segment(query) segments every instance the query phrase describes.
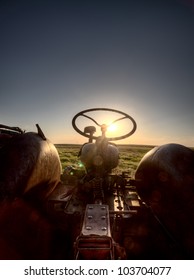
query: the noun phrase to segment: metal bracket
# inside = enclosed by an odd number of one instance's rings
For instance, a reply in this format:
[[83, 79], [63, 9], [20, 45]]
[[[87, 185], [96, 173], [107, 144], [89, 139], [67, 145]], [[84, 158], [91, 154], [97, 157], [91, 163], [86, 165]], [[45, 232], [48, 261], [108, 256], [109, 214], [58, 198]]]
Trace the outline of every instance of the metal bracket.
[[83, 222], [82, 230], [75, 243], [75, 259], [114, 259], [114, 251], [113, 240], [111, 236], [110, 226], [109, 213], [109, 209], [108, 205], [94, 204], [88, 204], [86, 207], [85, 214]]
[[83, 224], [81, 234], [85, 236], [91, 235], [106, 236], [111, 237], [110, 225], [109, 214], [109, 210], [108, 205], [92, 204], [88, 204], [86, 207], [86, 209]]

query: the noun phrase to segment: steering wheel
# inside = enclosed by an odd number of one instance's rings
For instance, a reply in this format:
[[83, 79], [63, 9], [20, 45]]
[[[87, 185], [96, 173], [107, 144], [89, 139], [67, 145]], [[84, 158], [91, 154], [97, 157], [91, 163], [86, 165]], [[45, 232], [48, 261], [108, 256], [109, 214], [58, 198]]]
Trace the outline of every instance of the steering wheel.
[[91, 120], [98, 126], [102, 128], [105, 125], [101, 125], [95, 120], [89, 116], [88, 116], [84, 114], [90, 112], [95, 111], [108, 111], [118, 113], [122, 115], [123, 116], [115, 120], [110, 124], [112, 124], [124, 119], [129, 119], [132, 123], [133, 126], [130, 132], [124, 135], [123, 135], [116, 137], [109, 137], [105, 138], [109, 141], [112, 141], [121, 140], [126, 138], [132, 135], [136, 130], [137, 126], [135, 121], [132, 117], [125, 113], [124, 112], [113, 109], [105, 108], [93, 108], [91, 109], [83, 110], [75, 115], [72, 120], [72, 125], [73, 127], [76, 131], [77, 132], [83, 136], [89, 138], [96, 139], [99, 137], [91, 135], [93, 136], [91, 136], [87, 134], [87, 133], [80, 130], [76, 125], [76, 121], [78, 117], [82, 116], [87, 118]]

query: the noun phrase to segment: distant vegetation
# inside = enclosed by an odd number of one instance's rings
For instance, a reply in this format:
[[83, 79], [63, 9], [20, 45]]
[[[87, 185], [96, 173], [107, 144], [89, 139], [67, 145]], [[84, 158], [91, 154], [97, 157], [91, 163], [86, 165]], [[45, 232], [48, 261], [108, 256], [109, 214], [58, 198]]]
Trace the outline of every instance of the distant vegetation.
[[[118, 145], [118, 147], [120, 154], [119, 165], [115, 170], [114, 168], [114, 173], [129, 172], [130, 175], [133, 176], [138, 164], [143, 156], [150, 150], [154, 147], [153, 146], [131, 145]], [[79, 159], [78, 154], [81, 147], [81, 145], [61, 144], [56, 144], [56, 147], [58, 151], [63, 169], [69, 165], [77, 169], [83, 168]]]

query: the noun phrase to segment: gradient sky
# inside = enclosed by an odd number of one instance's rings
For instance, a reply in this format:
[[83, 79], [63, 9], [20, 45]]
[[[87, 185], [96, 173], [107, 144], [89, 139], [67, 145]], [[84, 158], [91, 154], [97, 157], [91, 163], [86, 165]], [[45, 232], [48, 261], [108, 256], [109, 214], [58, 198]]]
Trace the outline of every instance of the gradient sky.
[[18, 126], [28, 131], [36, 131], [35, 123], [39, 124], [47, 137], [54, 143], [81, 143], [86, 141], [74, 131], [71, 124], [72, 117], [78, 112], [85, 109], [96, 107], [108, 107], [123, 111], [132, 116], [137, 121], [137, 132], [127, 140], [123, 140], [119, 143], [158, 145], [173, 142], [194, 147], [194, 8], [192, 0], [147, 0], [89, 1], [29, 0], [17, 1], [1, 0], [0, 5], [0, 123], [12, 126]]

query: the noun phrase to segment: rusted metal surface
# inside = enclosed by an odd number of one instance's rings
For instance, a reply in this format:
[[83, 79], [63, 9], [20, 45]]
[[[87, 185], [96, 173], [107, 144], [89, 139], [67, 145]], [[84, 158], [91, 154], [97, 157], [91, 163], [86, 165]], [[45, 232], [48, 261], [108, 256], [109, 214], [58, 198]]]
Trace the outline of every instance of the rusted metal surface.
[[0, 199], [2, 200], [8, 198], [14, 198], [15, 196], [19, 196], [27, 192], [38, 185], [45, 183], [49, 184], [48, 185], [48, 194], [53, 190], [56, 185], [60, 180], [61, 170], [61, 166], [58, 154], [55, 147], [48, 140], [44, 141], [38, 134], [32, 132], [21, 134], [19, 134], [11, 137], [0, 149]]

